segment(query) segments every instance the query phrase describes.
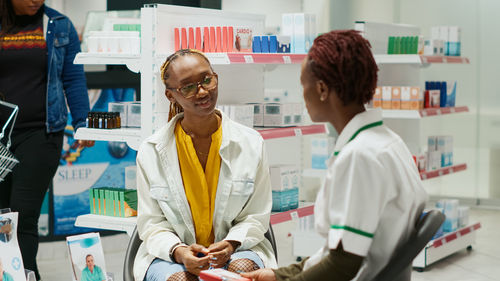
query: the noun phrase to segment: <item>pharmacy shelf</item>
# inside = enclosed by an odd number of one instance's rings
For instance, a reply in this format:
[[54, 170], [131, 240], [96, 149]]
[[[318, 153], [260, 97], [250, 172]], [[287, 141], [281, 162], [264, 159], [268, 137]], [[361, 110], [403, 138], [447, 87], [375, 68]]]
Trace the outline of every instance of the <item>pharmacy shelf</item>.
[[454, 107], [432, 108], [428, 108], [420, 110], [382, 110], [382, 115], [384, 119], [419, 119], [425, 117], [429, 117], [434, 116], [451, 114], [458, 113], [468, 112], [469, 110], [467, 106], [460, 106], [458, 107]]
[[422, 180], [425, 180], [450, 174], [466, 170], [467, 166], [465, 163], [464, 164], [460, 164], [442, 168], [433, 171], [429, 171], [421, 172], [420, 175]]
[[119, 231], [125, 231], [130, 237], [134, 229], [137, 221], [137, 217], [129, 217], [125, 218], [121, 217], [116, 217], [100, 215], [92, 214], [87, 214], [85, 215], [81, 215], [77, 217], [75, 222], [75, 226], [101, 229]]
[[374, 57], [377, 64], [412, 64], [425, 65], [433, 63], [447, 63], [466, 64], [470, 63], [469, 59], [465, 57], [443, 56], [425, 56], [413, 54], [407, 55], [395, 55], [379, 54], [375, 54]]
[[[308, 54], [277, 53], [205, 53], [212, 65], [246, 64], [301, 64], [303, 60]], [[157, 55], [155, 60], [157, 65], [161, 65], [166, 60], [167, 56], [166, 53]]]
[[77, 54], [74, 60], [74, 64], [100, 65], [126, 65], [129, 70], [136, 73], [140, 73], [141, 57], [139, 54], [135, 55], [126, 54], [128, 55], [120, 54], [98, 54], [81, 52]]
[[300, 218], [308, 216], [313, 215], [314, 211], [314, 204], [309, 202], [307, 203], [299, 202], [299, 208], [296, 209], [283, 212], [276, 212], [271, 214], [270, 221], [272, 225], [277, 224], [285, 222], [294, 220], [298, 220]]
[[470, 249], [476, 238], [476, 232], [482, 225], [478, 222], [459, 229], [453, 232], [447, 233], [443, 236], [429, 242], [423, 250], [416, 257], [413, 262], [413, 267], [422, 272], [426, 267], [435, 262], [440, 260], [445, 257], [465, 248]]
[[328, 128], [327, 130], [326, 124], [313, 124], [315, 125], [297, 126], [293, 127], [275, 128], [257, 128], [257, 130], [262, 136], [265, 140], [272, 139], [288, 137], [292, 137], [306, 135], [317, 134], [321, 134], [328, 133]]
[[325, 178], [327, 170], [325, 169], [314, 169], [310, 168], [308, 169], [303, 169], [302, 175], [303, 177], [316, 178]]
[[141, 128], [132, 128], [110, 129], [103, 129], [83, 128], [79, 128], [76, 132], [74, 138], [77, 139], [86, 140], [109, 141], [113, 141], [126, 142], [132, 149], [137, 150], [141, 142]]

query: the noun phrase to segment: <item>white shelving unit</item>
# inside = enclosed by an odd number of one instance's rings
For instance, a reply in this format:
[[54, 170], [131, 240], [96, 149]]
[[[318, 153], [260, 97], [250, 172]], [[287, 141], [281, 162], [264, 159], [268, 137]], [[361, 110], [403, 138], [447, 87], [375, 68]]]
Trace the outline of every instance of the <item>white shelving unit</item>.
[[482, 225], [478, 222], [459, 229], [453, 232], [444, 234], [443, 236], [429, 242], [423, 250], [416, 257], [413, 262], [413, 267], [419, 271], [423, 271], [428, 266], [458, 251], [465, 249], [471, 249], [472, 245], [475, 241], [476, 237], [476, 232]]
[[[421, 67], [428, 67], [433, 64], [470, 64], [469, 58], [463, 57], [439, 56], [405, 55], [396, 55], [376, 54], [374, 57], [380, 69], [378, 86], [412, 86], [424, 84], [420, 80]], [[468, 106], [456, 106], [458, 107], [438, 108], [430, 108], [419, 110], [382, 110], [384, 123], [401, 136], [408, 146], [411, 152], [415, 155], [420, 152], [423, 144], [427, 144], [427, 135], [422, 134], [423, 128], [423, 119], [433, 116], [445, 118], [445, 115], [460, 113], [469, 111]], [[454, 252], [471, 245], [475, 239], [475, 232], [469, 229], [477, 230], [479, 223], [468, 228], [461, 229], [454, 233], [447, 234], [443, 237], [430, 242], [423, 252], [415, 260], [414, 267], [423, 268], [427, 265], [445, 257]], [[467, 163], [462, 163], [448, 167], [444, 167], [436, 170], [420, 172], [421, 180], [425, 180], [424, 186], [428, 187], [437, 182], [429, 181], [428, 180], [467, 170]], [[399, 25], [400, 31], [416, 35], [416, 27]], [[370, 35], [365, 36], [370, 40], [380, 39], [373, 36], [383, 36], [380, 32], [375, 32]], [[470, 235], [464, 235], [470, 232], [473, 233]], [[449, 242], [451, 243], [442, 243], [442, 241]]]
[[130, 237], [132, 234], [134, 229], [137, 222], [137, 217], [129, 217], [125, 218], [91, 214], [87, 214], [78, 216], [75, 222], [75, 226], [93, 228], [106, 230], [125, 231]]
[[132, 128], [110, 129], [103, 129], [83, 128], [79, 128], [75, 134], [74, 138], [77, 139], [93, 140], [104, 141], [115, 141], [126, 142], [132, 149], [137, 150], [142, 140], [140, 128]]

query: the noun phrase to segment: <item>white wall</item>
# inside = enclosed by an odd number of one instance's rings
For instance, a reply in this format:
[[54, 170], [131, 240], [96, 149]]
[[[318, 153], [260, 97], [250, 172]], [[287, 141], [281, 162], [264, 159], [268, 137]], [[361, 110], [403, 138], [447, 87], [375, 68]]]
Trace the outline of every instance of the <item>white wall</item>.
[[83, 1], [79, 0], [46, 0], [46, 4], [51, 7], [68, 16], [73, 23], [78, 32], [81, 33], [85, 24], [86, 16], [89, 11], [104, 11], [107, 9], [107, 5], [106, 0], [87, 0]]

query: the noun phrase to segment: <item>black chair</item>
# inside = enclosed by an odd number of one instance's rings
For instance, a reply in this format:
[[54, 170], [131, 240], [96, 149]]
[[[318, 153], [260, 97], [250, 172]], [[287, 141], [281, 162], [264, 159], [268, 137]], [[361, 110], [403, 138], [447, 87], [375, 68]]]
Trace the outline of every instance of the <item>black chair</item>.
[[[125, 256], [123, 270], [123, 281], [134, 281], [133, 270], [134, 260], [140, 245], [142, 241], [140, 240], [138, 232], [136, 226], [129, 241]], [[272, 246], [276, 259], [277, 259], [277, 252], [276, 243], [273, 231], [271, 224], [269, 224], [269, 229], [264, 235], [270, 242]]]
[[411, 278], [412, 261], [426, 245], [434, 235], [445, 220], [445, 216], [438, 210], [431, 210], [417, 221], [416, 228], [406, 243], [405, 243], [397, 250], [388, 263], [376, 276], [373, 281], [393, 281], [405, 280], [409, 281]]

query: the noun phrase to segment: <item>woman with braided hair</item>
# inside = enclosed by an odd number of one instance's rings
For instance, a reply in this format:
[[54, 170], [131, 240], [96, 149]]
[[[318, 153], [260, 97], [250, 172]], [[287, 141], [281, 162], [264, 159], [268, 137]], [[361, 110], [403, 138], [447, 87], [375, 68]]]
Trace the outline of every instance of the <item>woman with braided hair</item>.
[[268, 228], [272, 203], [269, 171], [263, 139], [258, 132], [237, 123], [215, 109], [218, 93], [218, 77], [204, 54], [196, 50], [182, 49], [169, 56], [161, 69], [161, 77], [166, 87], [165, 95], [170, 102], [169, 123], [143, 142], [139, 148], [137, 160], [138, 212], [137, 229], [142, 242], [134, 263], [134, 275], [137, 280], [197, 280], [200, 270], [223, 267], [234, 272], [245, 272], [268, 266], [276, 267], [276, 263], [271, 245], [264, 235]]
[[277, 269], [262, 269], [241, 275], [259, 281], [288, 280], [312, 281], [317, 280], [371, 280], [386, 264], [396, 249], [408, 239], [423, 208], [426, 198], [416, 166], [408, 149], [399, 136], [383, 125], [381, 113], [379, 110], [366, 111], [364, 105], [371, 100], [376, 86], [378, 69], [370, 49], [370, 43], [357, 32], [352, 30], [340, 30], [327, 33], [317, 37], [302, 64], [301, 81], [305, 103], [311, 119], [316, 122], [330, 122], [339, 134], [333, 154], [329, 160], [325, 182], [318, 194], [315, 204], [315, 230], [328, 241], [317, 253], [300, 263]]

